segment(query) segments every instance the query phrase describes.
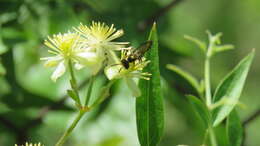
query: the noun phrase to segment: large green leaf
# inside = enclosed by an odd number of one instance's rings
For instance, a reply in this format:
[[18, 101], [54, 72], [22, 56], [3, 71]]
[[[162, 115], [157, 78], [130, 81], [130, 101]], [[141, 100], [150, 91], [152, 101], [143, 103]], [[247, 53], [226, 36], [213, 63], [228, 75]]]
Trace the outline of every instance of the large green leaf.
[[187, 97], [191, 103], [194, 108], [196, 112], [199, 116], [203, 122], [206, 128], [207, 128], [210, 122], [209, 123], [210, 119], [210, 114], [208, 110], [206, 105], [198, 98], [192, 95], [187, 95]]
[[227, 128], [227, 134], [229, 142], [229, 145], [232, 146], [241, 146], [242, 143], [243, 129], [240, 119], [236, 111], [237, 110], [233, 110], [229, 115], [227, 119], [226, 130]]
[[213, 122], [214, 120], [213, 126], [217, 126], [220, 123], [227, 117], [234, 107], [238, 101], [242, 91], [248, 72], [252, 61], [254, 56], [254, 51], [252, 51], [249, 55], [244, 58], [224, 79], [218, 86], [213, 98], [214, 103], [218, 102], [221, 99], [225, 97], [227, 102], [218, 108], [213, 111]]
[[141, 96], [137, 98], [136, 99], [136, 110], [137, 128], [139, 141], [141, 145], [142, 146], [156, 146], [159, 142], [162, 136], [164, 124], [163, 101], [161, 90], [160, 79], [159, 65], [158, 48], [158, 41], [156, 29], [156, 25], [154, 24], [152, 29], [150, 33], [149, 40], [152, 40], [153, 42], [151, 49], [146, 54], [147, 59], [152, 61], [148, 65], [144, 70], [144, 72], [148, 72], [152, 74], [150, 80], [148, 81], [144, 80], [140, 80], [139, 82], [139, 86], [141, 91]]

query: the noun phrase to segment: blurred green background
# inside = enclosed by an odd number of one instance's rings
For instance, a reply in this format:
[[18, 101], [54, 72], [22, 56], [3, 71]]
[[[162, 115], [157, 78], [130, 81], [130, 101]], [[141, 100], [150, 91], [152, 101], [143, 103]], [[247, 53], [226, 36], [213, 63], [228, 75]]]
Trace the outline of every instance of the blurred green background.
[[[197, 77], [202, 79], [203, 65], [203, 57], [198, 49], [191, 43], [183, 38], [184, 33], [190, 35], [207, 40], [205, 31], [209, 29], [212, 33], [223, 32], [223, 43], [229, 43], [234, 44], [236, 49], [216, 56], [212, 61], [212, 74], [213, 88], [217, 85], [221, 78], [242, 58], [254, 48], [256, 48], [256, 54], [241, 100], [247, 108], [237, 108], [242, 121], [246, 120], [249, 116], [260, 108], [259, 96], [260, 82], [260, 70], [259, 66], [260, 56], [258, 49], [260, 45], [260, 0], [248, 0], [244, 1], [232, 0], [131, 0], [11, 0], [0, 0], [0, 126], [0, 146], [11, 146], [15, 143], [22, 143], [26, 140], [32, 142], [41, 142], [47, 146], [54, 145], [74, 117], [73, 101], [69, 99], [64, 101], [64, 95], [68, 86], [68, 76], [61, 77], [56, 84], [49, 79], [53, 69], [44, 68], [39, 58], [47, 55], [47, 48], [43, 45], [43, 41], [49, 35], [60, 32], [65, 32], [80, 23], [88, 24], [93, 20], [114, 24], [118, 28], [124, 29], [125, 34], [119, 41], [129, 41], [135, 46], [147, 39], [152, 21], [156, 20], [158, 28], [161, 73], [163, 81], [165, 112], [165, 131], [160, 146], [173, 146], [178, 144], [199, 145], [203, 138], [204, 128], [187, 101], [183, 95], [192, 92], [187, 84], [175, 74], [164, 67], [169, 63], [176, 64], [189, 71]], [[138, 142], [135, 121], [135, 102], [124, 82], [120, 82], [113, 87], [112, 96], [102, 105], [83, 119], [65, 145], [69, 146], [139, 146]], [[244, 146], [260, 146], [260, 118], [256, 119], [246, 125], [245, 137]], [[216, 129], [221, 146], [225, 146], [224, 126]], [[77, 73], [79, 79], [82, 83], [87, 80], [89, 75], [87, 70], [83, 70]], [[94, 84], [98, 88], [106, 82], [102, 74]], [[82, 90], [82, 94], [86, 94], [86, 90]]]

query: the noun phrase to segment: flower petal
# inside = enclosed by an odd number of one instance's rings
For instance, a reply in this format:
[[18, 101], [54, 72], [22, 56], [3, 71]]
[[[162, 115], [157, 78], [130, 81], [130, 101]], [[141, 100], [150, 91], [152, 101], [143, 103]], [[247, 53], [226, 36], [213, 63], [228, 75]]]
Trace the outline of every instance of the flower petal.
[[111, 65], [106, 67], [104, 70], [105, 74], [109, 80], [111, 80], [115, 78], [119, 78], [120, 74], [120, 69], [123, 67], [120, 65], [114, 64], [116, 65]]
[[57, 79], [58, 78], [64, 74], [66, 70], [65, 65], [63, 60], [62, 63], [61, 61], [55, 70], [52, 75], [51, 78], [55, 83]]
[[92, 65], [96, 64], [102, 60], [104, 60], [101, 58], [103, 57], [96, 54], [98, 53], [92, 52], [80, 52], [82, 53], [77, 53], [76, 58], [81, 64]]
[[59, 62], [63, 59], [61, 56], [56, 56], [52, 57], [48, 57], [40, 58], [40, 60], [47, 60], [44, 64], [45, 67], [52, 67], [57, 66]]
[[82, 69], [82, 68], [85, 66], [79, 63], [75, 63], [74, 67], [78, 70]]
[[92, 75], [96, 75], [100, 70], [102, 68], [103, 62], [101, 61], [96, 64], [89, 67], [91, 71]]

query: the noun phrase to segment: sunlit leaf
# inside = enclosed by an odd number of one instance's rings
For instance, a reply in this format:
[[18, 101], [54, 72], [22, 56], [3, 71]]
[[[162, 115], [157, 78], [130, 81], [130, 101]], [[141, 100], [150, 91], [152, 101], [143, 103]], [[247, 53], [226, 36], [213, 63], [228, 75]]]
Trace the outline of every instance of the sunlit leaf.
[[158, 48], [158, 41], [156, 29], [156, 25], [154, 24], [152, 29], [150, 33], [149, 40], [153, 40], [153, 44], [149, 52], [146, 53], [147, 60], [152, 60], [144, 70], [144, 72], [148, 72], [152, 74], [152, 75], [149, 81], [144, 80], [140, 80], [139, 82], [139, 86], [141, 91], [141, 96], [137, 98], [136, 99], [136, 111], [137, 127], [139, 142], [142, 146], [156, 146], [159, 142], [162, 136], [164, 124], [163, 101], [161, 90], [160, 79], [159, 65]]
[[232, 110], [238, 101], [244, 85], [250, 66], [254, 56], [254, 51], [252, 51], [249, 55], [244, 58], [224, 79], [218, 86], [214, 95], [213, 99], [214, 103], [218, 102], [221, 98], [226, 97], [229, 99], [229, 104], [225, 104], [213, 111], [213, 118], [214, 122], [213, 125], [216, 126], [224, 120]]

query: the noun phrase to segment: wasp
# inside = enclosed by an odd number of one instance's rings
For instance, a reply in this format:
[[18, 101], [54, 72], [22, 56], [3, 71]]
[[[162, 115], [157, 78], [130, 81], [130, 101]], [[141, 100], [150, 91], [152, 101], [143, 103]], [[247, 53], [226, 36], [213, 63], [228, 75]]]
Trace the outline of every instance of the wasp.
[[121, 63], [124, 68], [127, 69], [130, 67], [130, 63], [134, 63], [137, 60], [141, 60], [145, 53], [150, 49], [152, 45], [152, 41], [148, 40], [150, 41], [147, 41], [143, 43], [138, 47], [133, 50], [125, 50], [123, 53], [123, 57], [121, 59]]

